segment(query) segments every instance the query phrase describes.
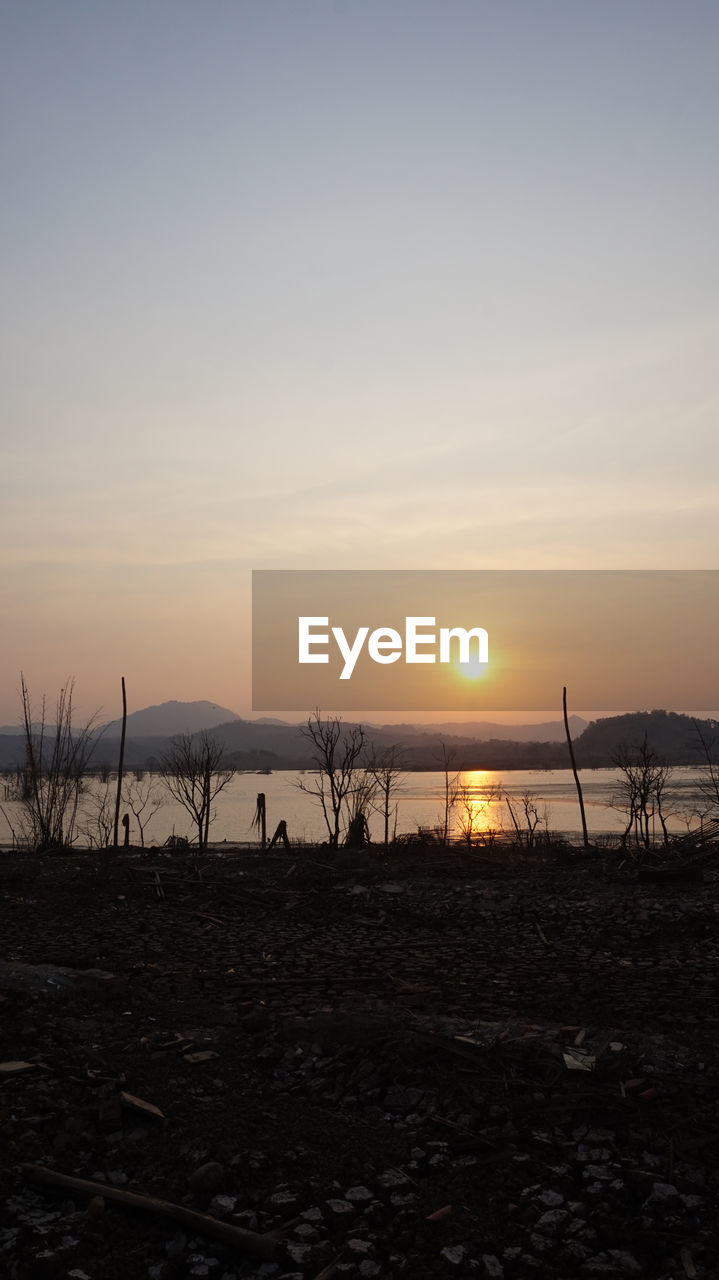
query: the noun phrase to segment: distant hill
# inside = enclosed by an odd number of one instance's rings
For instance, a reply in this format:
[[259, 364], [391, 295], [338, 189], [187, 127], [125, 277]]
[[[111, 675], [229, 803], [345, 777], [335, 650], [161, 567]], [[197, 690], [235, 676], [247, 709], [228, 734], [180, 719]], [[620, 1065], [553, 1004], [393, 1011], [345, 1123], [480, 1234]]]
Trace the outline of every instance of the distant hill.
[[[126, 768], [156, 769], [174, 734], [209, 730], [223, 744], [229, 765], [238, 769], [303, 769], [312, 766], [312, 753], [299, 725], [275, 720], [245, 720], [225, 708], [210, 702], [168, 702], [129, 715], [125, 759]], [[365, 725], [367, 740], [380, 748], [399, 746], [406, 770], [439, 770], [443, 745], [451, 752], [451, 770], [567, 769], [568, 756], [561, 722], [508, 726], [480, 722], [461, 724], [451, 722], [437, 725]], [[702, 764], [701, 747], [692, 717], [672, 712], [652, 711], [602, 718], [587, 725], [577, 716], [570, 720], [579, 768], [611, 767], [618, 748], [639, 746], [645, 734], [661, 760], [670, 765]], [[117, 768], [121, 721], [113, 721], [99, 734], [91, 766]], [[17, 733], [0, 734], [0, 769], [14, 768], [24, 760], [24, 743]], [[704, 719], [700, 724], [705, 737], [719, 753], [719, 724]]]
[[[235, 712], [211, 702], [201, 700], [188, 702], [169, 701], [133, 712], [127, 716], [127, 733], [135, 737], [170, 737], [174, 735], [212, 729], [219, 725], [241, 719]], [[113, 738], [121, 734], [122, 719], [116, 719], [103, 726], [103, 736]]]
[[[565, 742], [564, 720], [526, 724], [499, 724], [492, 722], [451, 722], [416, 725], [411, 724], [376, 726], [385, 734], [398, 733], [402, 738], [425, 734], [444, 737], [455, 737], [466, 741]], [[573, 714], [569, 718], [570, 730], [573, 738], [578, 737], [587, 726], [587, 720]]]
[[[590, 723], [575, 744], [578, 763], [584, 767], [611, 763], [613, 756], [620, 747], [633, 748], [642, 744], [645, 735], [661, 761], [670, 764], [700, 764], [704, 762], [702, 746], [692, 717], [680, 713], [655, 710], [649, 712], [636, 712], [597, 720]], [[697, 720], [705, 740], [719, 748], [719, 724], [711, 720]]]

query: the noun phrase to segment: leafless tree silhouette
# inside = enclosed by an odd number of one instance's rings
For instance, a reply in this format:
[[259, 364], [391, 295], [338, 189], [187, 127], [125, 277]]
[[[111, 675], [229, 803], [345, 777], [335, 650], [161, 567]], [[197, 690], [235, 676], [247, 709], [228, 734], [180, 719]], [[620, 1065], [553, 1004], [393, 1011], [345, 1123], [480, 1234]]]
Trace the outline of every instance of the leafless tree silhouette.
[[224, 748], [221, 742], [204, 730], [197, 735], [183, 734], [174, 738], [170, 747], [161, 757], [159, 770], [162, 780], [170, 795], [184, 807], [196, 825], [200, 852], [207, 847], [209, 827], [215, 816], [212, 806], [217, 796], [229, 783], [234, 771], [226, 766]]
[[622, 774], [618, 807], [626, 811], [627, 823], [621, 840], [625, 846], [633, 831], [637, 845], [649, 848], [652, 842], [651, 822], [654, 816], [658, 817], [662, 830], [664, 842], [668, 842], [665, 808], [667, 786], [672, 774], [671, 768], [660, 761], [655, 750], [649, 745], [646, 733], [641, 744], [633, 747], [621, 746], [613, 756], [613, 762]]
[[456, 757], [456, 750], [448, 747], [444, 741], [433, 753], [440, 764], [444, 777], [444, 809], [442, 825], [440, 829], [441, 842], [447, 845], [452, 825], [452, 815], [461, 789], [459, 773], [451, 774], [451, 768]]
[[155, 779], [151, 777], [138, 778], [137, 773], [133, 776], [125, 779], [122, 789], [122, 800], [132, 813], [139, 831], [141, 848], [145, 845], [144, 832], [154, 813], [165, 803], [164, 798], [159, 791]]
[[22, 723], [25, 749], [25, 766], [21, 798], [24, 809], [23, 835], [39, 852], [69, 847], [76, 837], [78, 812], [83, 776], [95, 745], [94, 717], [81, 729], [73, 728], [73, 681], [69, 680], [58, 695], [53, 725], [47, 723], [46, 699], [43, 695], [39, 709], [35, 710], [25, 678], [21, 672]]
[[404, 774], [401, 749], [396, 746], [390, 746], [381, 751], [373, 747], [368, 756], [366, 764], [366, 769], [376, 785], [370, 803], [383, 820], [384, 842], [385, 851], [389, 845], [389, 828], [392, 821], [394, 835], [396, 829], [398, 806], [397, 794], [401, 787]]
[[320, 804], [328, 834], [329, 845], [335, 849], [339, 845], [343, 812], [355, 787], [365, 740], [364, 730], [361, 725], [344, 726], [341, 717], [331, 716], [323, 719], [318, 707], [299, 730], [312, 749], [312, 762], [317, 772], [310, 780], [299, 778], [296, 784], [301, 791], [314, 797]]
[[702, 730], [698, 722], [694, 720], [694, 726], [700, 742], [704, 763], [700, 766], [701, 774], [699, 785], [699, 790], [711, 809], [719, 809], [719, 757], [714, 736], [710, 736]]

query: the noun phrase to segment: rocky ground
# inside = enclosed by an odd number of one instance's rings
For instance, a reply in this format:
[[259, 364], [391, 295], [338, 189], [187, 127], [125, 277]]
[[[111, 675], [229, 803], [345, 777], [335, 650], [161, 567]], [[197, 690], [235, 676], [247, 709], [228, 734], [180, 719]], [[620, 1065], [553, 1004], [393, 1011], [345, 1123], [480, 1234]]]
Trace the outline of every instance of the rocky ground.
[[[433, 850], [383, 859], [379, 854], [245, 853], [194, 859], [161, 853], [0, 854], [0, 1198], [0, 1275], [16, 1280], [61, 1276], [84, 1280], [390, 1277], [718, 1277], [719, 1099], [719, 873], [709, 859], [703, 881], [642, 883], [617, 854], [474, 855]], [[82, 1181], [48, 1186], [42, 1169]], [[115, 1203], [117, 1192], [145, 1197], [133, 1205]]]

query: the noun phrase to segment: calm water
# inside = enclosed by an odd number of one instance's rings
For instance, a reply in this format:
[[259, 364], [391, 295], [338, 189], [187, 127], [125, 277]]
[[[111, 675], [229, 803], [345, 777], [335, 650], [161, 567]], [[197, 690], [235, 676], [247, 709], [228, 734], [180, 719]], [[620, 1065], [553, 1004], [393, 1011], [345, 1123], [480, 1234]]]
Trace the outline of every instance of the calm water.
[[[471, 771], [460, 775], [463, 793], [452, 813], [452, 830], [458, 836], [470, 812], [474, 830], [513, 831], [506, 795], [520, 823], [524, 827], [522, 796], [529, 792], [541, 818], [538, 829], [573, 835], [582, 830], [572, 770], [547, 771]], [[311, 785], [314, 775], [280, 771], [269, 775], [237, 774], [216, 800], [216, 817], [210, 829], [210, 841], [252, 842], [252, 823], [258, 791], [266, 794], [268, 834], [272, 833], [280, 819], [286, 820], [290, 837], [310, 841], [327, 837], [319, 803], [297, 789], [297, 779]], [[408, 832], [442, 825], [444, 817], [444, 774], [425, 772], [405, 774], [398, 797], [397, 832]], [[584, 770], [581, 775], [589, 834], [618, 833], [625, 827], [623, 812], [614, 805], [620, 803], [620, 774], [613, 769]], [[698, 772], [689, 768], [674, 770], [665, 811], [669, 829], [679, 834], [699, 824]], [[168, 799], [152, 816], [145, 831], [146, 844], [162, 844], [170, 834], [194, 836], [190, 818], [178, 804]], [[0, 844], [12, 842], [11, 826], [20, 829], [20, 804], [3, 798], [0, 782]], [[100, 783], [89, 783], [84, 807], [90, 812], [104, 789]], [[382, 838], [382, 819], [374, 814], [369, 821], [373, 839]], [[131, 842], [139, 844], [139, 831], [131, 817]], [[158, 779], [154, 779], [158, 794], [165, 795]], [[657, 836], [661, 836], [660, 823], [656, 821]], [[110, 790], [114, 801], [114, 782]]]

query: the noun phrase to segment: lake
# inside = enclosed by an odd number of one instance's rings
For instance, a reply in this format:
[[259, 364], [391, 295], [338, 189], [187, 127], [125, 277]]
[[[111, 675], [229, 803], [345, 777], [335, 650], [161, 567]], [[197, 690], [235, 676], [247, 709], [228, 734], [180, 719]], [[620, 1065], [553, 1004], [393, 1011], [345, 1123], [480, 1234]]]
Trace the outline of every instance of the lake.
[[[526, 829], [522, 796], [529, 796], [528, 804], [536, 810], [540, 829], [564, 834], [575, 840], [581, 833], [581, 823], [572, 770], [537, 771], [468, 771], [458, 775], [462, 792], [452, 812], [452, 832], [458, 837], [469, 820], [474, 831], [492, 830], [508, 835], [513, 831], [510, 805], [520, 826]], [[280, 819], [286, 819], [290, 838], [313, 842], [327, 838], [319, 803], [297, 787], [298, 780], [311, 787], [316, 776], [309, 772], [276, 771], [269, 775], [237, 773], [215, 802], [216, 817], [210, 829], [210, 842], [253, 842], [252, 822], [258, 792], [265, 792], [268, 834], [272, 833]], [[443, 825], [445, 776], [438, 771], [404, 774], [398, 796], [397, 832], [404, 833]], [[615, 769], [583, 770], [581, 776], [589, 835], [620, 834], [626, 824], [620, 805], [622, 775]], [[698, 790], [699, 770], [679, 767], [672, 772], [665, 813], [669, 830], [679, 835], [699, 825], [700, 795]], [[172, 834], [193, 837], [193, 828], [188, 816], [179, 804], [168, 798], [149, 820], [145, 833], [145, 844], [161, 844]], [[0, 844], [12, 843], [12, 828], [20, 829], [21, 805], [3, 797], [3, 789], [0, 781]], [[94, 779], [87, 784], [83, 804], [90, 829], [97, 831], [97, 823], [92, 816], [105, 788]], [[382, 819], [374, 813], [369, 820], [373, 840], [382, 838]], [[137, 825], [131, 815], [131, 842], [140, 844]], [[154, 779], [158, 794], [164, 794], [159, 778]], [[655, 821], [657, 839], [661, 837], [659, 819]], [[114, 807], [114, 782], [109, 786]]]

